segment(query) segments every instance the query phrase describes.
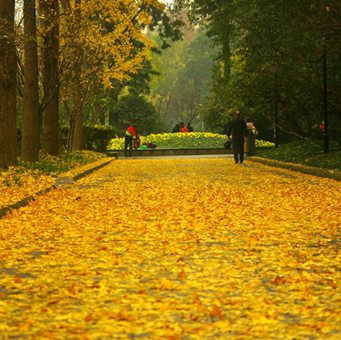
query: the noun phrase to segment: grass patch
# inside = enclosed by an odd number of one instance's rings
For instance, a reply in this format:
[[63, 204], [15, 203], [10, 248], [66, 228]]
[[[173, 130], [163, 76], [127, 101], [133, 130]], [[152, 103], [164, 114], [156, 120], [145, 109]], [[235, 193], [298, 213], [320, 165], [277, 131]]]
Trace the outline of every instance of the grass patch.
[[336, 170], [341, 170], [341, 150], [339, 141], [329, 141], [329, 154], [324, 153], [324, 140], [309, 140], [307, 141], [290, 143], [281, 145], [277, 148], [273, 148], [266, 150], [259, 151], [256, 156], [268, 159], [298, 164], [325, 169]]

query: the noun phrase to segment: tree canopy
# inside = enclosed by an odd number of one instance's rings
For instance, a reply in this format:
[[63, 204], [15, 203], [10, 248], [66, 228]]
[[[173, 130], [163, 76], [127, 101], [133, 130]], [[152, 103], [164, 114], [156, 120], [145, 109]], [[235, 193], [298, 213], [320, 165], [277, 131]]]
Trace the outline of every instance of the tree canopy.
[[[223, 125], [231, 118], [235, 110], [242, 109], [247, 115], [251, 115], [262, 125], [267, 122], [261, 133], [268, 136], [270, 130], [274, 128], [276, 120], [282, 135], [282, 140], [287, 140], [293, 137], [306, 138], [315, 134], [317, 127], [323, 118], [323, 84], [324, 80], [322, 59], [325, 53], [327, 61], [326, 67], [328, 83], [327, 97], [331, 131], [332, 136], [336, 136], [340, 128], [338, 122], [341, 114], [340, 99], [340, 46], [341, 18], [339, 1], [316, 1], [312, 2], [287, 0], [272, 1], [268, 0], [196, 0], [189, 2], [185, 0], [179, 0], [174, 4], [173, 13], [182, 13], [184, 8], [188, 8], [188, 16], [193, 24], [201, 23], [208, 25], [209, 33], [219, 51], [216, 57], [217, 64], [214, 75], [214, 95], [205, 100], [207, 124], [214, 128], [218, 125], [213, 116]], [[224, 114], [219, 110], [213, 110], [217, 103], [224, 108]], [[276, 118], [275, 105], [277, 105], [278, 113]]]

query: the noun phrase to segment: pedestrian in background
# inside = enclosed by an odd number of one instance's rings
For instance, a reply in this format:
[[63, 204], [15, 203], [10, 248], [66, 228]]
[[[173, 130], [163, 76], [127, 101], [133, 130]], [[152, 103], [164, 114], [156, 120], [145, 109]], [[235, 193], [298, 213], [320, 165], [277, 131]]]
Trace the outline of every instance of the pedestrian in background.
[[250, 134], [252, 132], [253, 135], [256, 136], [258, 135], [258, 131], [256, 127], [255, 127], [253, 122], [251, 118], [247, 117], [246, 116], [245, 120], [247, 128], [249, 131]]
[[245, 120], [241, 118], [241, 114], [240, 111], [236, 111], [236, 115], [235, 113], [236, 118], [231, 121], [228, 128], [227, 133], [228, 138], [232, 132], [232, 138], [234, 157], [235, 163], [238, 164], [238, 162], [243, 163], [244, 157], [244, 143], [247, 139], [248, 133], [248, 131]]
[[190, 123], [191, 122], [188, 122], [187, 127], [188, 132], [193, 132], [193, 128]]
[[141, 145], [141, 141], [140, 136], [137, 131], [137, 128], [136, 130], [136, 139], [133, 138], [134, 144], [134, 146], [135, 150], [139, 149]]
[[181, 124], [176, 124], [172, 131], [172, 133], [176, 133], [181, 132], [180, 125]]
[[180, 128], [181, 132], [184, 132], [182, 133], [188, 132], [188, 130], [186, 126], [185, 126], [183, 122], [180, 123]]
[[323, 120], [320, 126], [320, 131], [323, 135], [325, 131], [325, 121]]
[[247, 156], [251, 156], [255, 154], [255, 139], [258, 134], [258, 131], [254, 125], [254, 124], [251, 118], [247, 117], [246, 116], [245, 120], [248, 132], [248, 135], [246, 143], [244, 145], [244, 150], [246, 147], [246, 152]]
[[136, 140], [138, 135], [137, 128], [137, 124], [133, 124], [132, 126], [129, 126], [125, 134], [125, 142], [124, 149], [125, 157], [127, 157], [127, 150], [129, 146], [129, 156], [132, 157], [132, 148], [133, 140]]

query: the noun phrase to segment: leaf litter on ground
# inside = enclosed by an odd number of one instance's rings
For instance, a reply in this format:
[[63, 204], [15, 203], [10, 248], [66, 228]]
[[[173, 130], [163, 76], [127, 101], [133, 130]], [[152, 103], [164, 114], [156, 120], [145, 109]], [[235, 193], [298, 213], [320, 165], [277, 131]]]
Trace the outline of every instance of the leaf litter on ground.
[[332, 180], [319, 178], [247, 162], [242, 166], [235, 165], [231, 159], [218, 159], [118, 160], [80, 180], [71, 189], [59, 188], [39, 197], [27, 207], [15, 211], [0, 220], [0, 333], [4, 338], [55, 339], [227, 339], [340, 339], [340, 256], [341, 184]]

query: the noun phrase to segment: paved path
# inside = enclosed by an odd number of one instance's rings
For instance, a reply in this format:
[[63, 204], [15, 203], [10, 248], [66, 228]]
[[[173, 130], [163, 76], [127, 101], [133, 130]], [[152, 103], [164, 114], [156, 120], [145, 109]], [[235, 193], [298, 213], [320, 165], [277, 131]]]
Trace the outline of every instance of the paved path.
[[341, 313], [340, 256], [341, 184], [335, 181], [268, 167], [247, 161], [242, 165], [236, 165], [230, 157], [178, 157], [167, 159], [125, 159], [116, 161], [70, 186], [50, 192], [29, 205], [0, 220], [0, 339], [178, 339], [341, 339], [339, 323]]

